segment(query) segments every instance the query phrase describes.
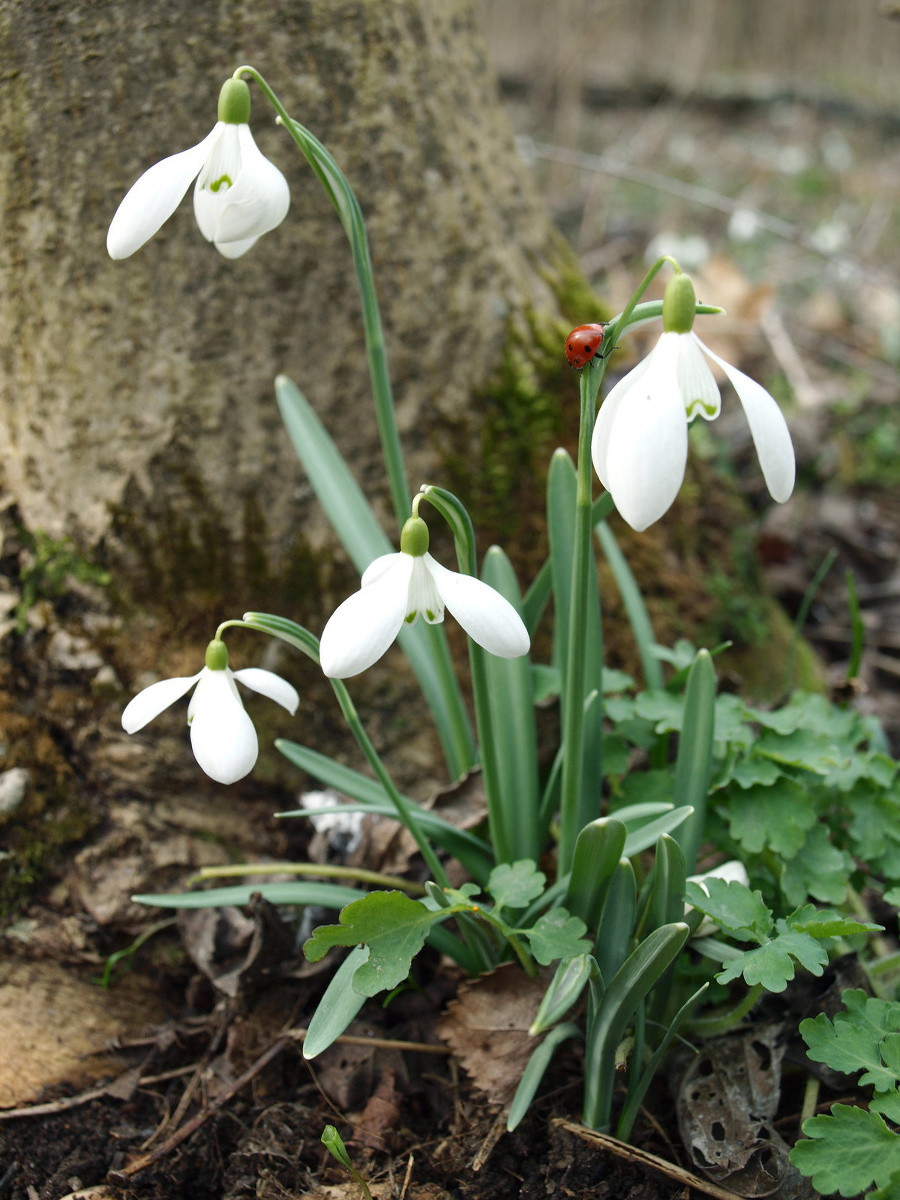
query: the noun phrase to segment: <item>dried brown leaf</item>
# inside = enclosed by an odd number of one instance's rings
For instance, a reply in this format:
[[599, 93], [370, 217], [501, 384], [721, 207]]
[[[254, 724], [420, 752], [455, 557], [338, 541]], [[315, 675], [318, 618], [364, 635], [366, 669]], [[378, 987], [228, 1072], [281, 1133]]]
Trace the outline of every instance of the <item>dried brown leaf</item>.
[[476, 1086], [487, 1094], [490, 1100], [505, 1105], [510, 1099], [538, 1042], [528, 1034], [546, 987], [546, 979], [530, 979], [517, 964], [509, 963], [489, 974], [464, 984], [438, 1024], [438, 1035], [449, 1044]]
[[677, 1107], [680, 1132], [695, 1167], [716, 1182], [745, 1197], [772, 1197], [778, 1200], [800, 1200], [814, 1195], [808, 1180], [803, 1179], [788, 1160], [788, 1146], [771, 1124], [779, 1104], [783, 1045], [781, 1024], [748, 1031], [744, 1034], [711, 1040], [692, 1060], [679, 1089]]

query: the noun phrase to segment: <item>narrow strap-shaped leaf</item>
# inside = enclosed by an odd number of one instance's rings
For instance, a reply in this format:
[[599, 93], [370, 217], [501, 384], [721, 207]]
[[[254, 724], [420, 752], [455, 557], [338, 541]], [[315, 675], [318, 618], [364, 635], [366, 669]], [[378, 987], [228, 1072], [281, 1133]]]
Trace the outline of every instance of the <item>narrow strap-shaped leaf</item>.
[[712, 658], [707, 650], [699, 650], [688, 673], [683, 724], [679, 742], [674, 781], [673, 796], [676, 806], [689, 805], [694, 809], [693, 815], [683, 824], [676, 837], [683, 851], [688, 875], [694, 871], [699, 847], [702, 839], [706, 820], [707, 796], [712, 767], [712, 758], [715, 717], [716, 679]]
[[[475, 704], [478, 750], [487, 802], [491, 843], [498, 863], [512, 862], [517, 856], [513, 848], [514, 827], [506, 815], [504, 804], [511, 802], [504, 794], [504, 784], [500, 769], [501, 742], [494, 729], [495, 707], [491, 700], [489, 653], [471, 636], [468, 643], [472, 689]], [[450, 492], [428, 484], [421, 491], [447, 521], [453, 533], [460, 572], [477, 578], [477, 559], [474, 532], [470, 517], [462, 502]]]
[[656, 639], [642, 593], [612, 531], [606, 522], [595, 523], [595, 532], [618, 589], [634, 637], [644, 674], [645, 686], [649, 689], [662, 689], [664, 685], [661, 663], [654, 653]]
[[583, 920], [591, 933], [596, 932], [603, 907], [615, 872], [623, 853], [627, 834], [625, 825], [617, 818], [600, 818], [584, 827], [577, 838], [573, 863], [565, 905], [569, 912]]
[[[522, 616], [529, 634], [533, 638], [538, 625], [553, 592], [552, 556], [548, 555], [524, 596], [522, 603]], [[605, 520], [616, 508], [610, 492], [605, 492], [594, 501], [591, 510], [591, 521], [594, 526]]]
[[[603, 708], [601, 700], [588, 711], [584, 700], [594, 691], [602, 698], [603, 651], [599, 593], [593, 559], [586, 565], [585, 600], [579, 623], [584, 635], [577, 644], [577, 663], [569, 663], [572, 647], [571, 614], [576, 563], [574, 552], [577, 518], [582, 508], [577, 504], [578, 482], [575, 466], [566, 451], [557, 450], [552, 457], [547, 486], [548, 531], [550, 540], [554, 602], [554, 660], [561, 670], [563, 743], [561, 806], [564, 812], [574, 797], [566, 798], [567, 770], [578, 774], [577, 807], [584, 820], [570, 812], [563, 823], [568, 827], [576, 822], [569, 834], [570, 844], [561, 848], [561, 865], [564, 872], [569, 869], [578, 830], [599, 812], [602, 781], [602, 726]], [[565, 728], [576, 729], [575, 716], [567, 711], [572, 704], [580, 705], [580, 762], [576, 765], [569, 761], [565, 740]], [[580, 695], [571, 695], [571, 669], [582, 682]], [[593, 518], [592, 508], [584, 519], [590, 522]]]
[[686, 874], [684, 856], [677, 841], [668, 835], [662, 835], [657, 841], [654, 862], [652, 892], [648, 920], [646, 928], [650, 930], [683, 918]]
[[329, 1047], [340, 1037], [355, 1018], [367, 998], [352, 989], [352, 980], [356, 970], [368, 960], [369, 950], [367, 946], [360, 946], [351, 950], [333, 976], [309, 1023], [303, 1045], [303, 1057], [308, 1060], [313, 1059]]
[[574, 465], [568, 453], [559, 448], [551, 458], [547, 482], [547, 515], [554, 607], [553, 658], [561, 673], [563, 694], [567, 670], [568, 636], [572, 570], [572, 548], [574, 533], [576, 478]]
[[[684, 920], [686, 876], [684, 855], [677, 841], [668, 835], [661, 835], [657, 842], [654, 860], [652, 890], [645, 927], [647, 931]], [[646, 1015], [649, 1022], [664, 1025], [671, 988], [669, 984], [675, 967], [671, 964], [660, 980], [660, 984], [648, 999]]]
[[615, 1080], [616, 1050], [638, 1005], [662, 976], [684, 945], [689, 935], [689, 928], [683, 921], [655, 929], [638, 945], [608, 984], [588, 1029], [585, 1074], [584, 1122], [591, 1128], [606, 1132], [609, 1126]]
[[598, 971], [596, 963], [590, 954], [580, 954], [560, 961], [553, 978], [545, 993], [529, 1031], [532, 1036], [538, 1035], [555, 1024], [579, 998], [592, 973]]
[[[657, 818], [647, 823], [628, 835], [623, 852], [623, 857], [630, 858], [653, 845], [660, 835], [668, 833], [677, 828], [691, 817], [693, 809], [688, 806], [683, 806], [678, 808], [672, 808]], [[619, 812], [612, 815], [619, 817]]]
[[511, 1105], [507, 1121], [507, 1130], [513, 1131], [525, 1116], [549, 1064], [558, 1046], [565, 1040], [582, 1036], [580, 1028], [573, 1023], [564, 1023], [550, 1031], [531, 1056], [520, 1081]]
[[365, 891], [336, 884], [309, 882], [280, 882], [232, 886], [196, 892], [165, 894], [138, 894], [131, 897], [134, 902], [157, 906], [184, 909], [241, 906], [249, 905], [252, 895], [258, 894], [271, 903], [277, 905], [313, 906], [340, 909], [365, 895]]
[[629, 1082], [627, 1098], [622, 1110], [616, 1132], [617, 1139], [625, 1142], [629, 1140], [631, 1132], [645, 1094], [678, 1031], [709, 987], [708, 981], [702, 985], [681, 1007], [667, 1026], [665, 1034], [643, 1071], [638, 1077], [636, 1069]]
[[634, 870], [629, 858], [623, 858], [616, 868], [601, 915], [595, 945], [595, 958], [604, 981], [613, 978], [627, 958], [630, 951], [634, 933], [637, 888]]
[[[539, 788], [537, 746], [530, 655], [508, 659], [486, 654], [487, 697], [491, 712], [490, 728], [495, 744], [502, 817], [512, 861], [529, 858], [537, 861], [541, 850], [538, 816]], [[500, 593], [519, 611], [521, 606], [521, 597], [513, 568], [505, 553], [495, 545], [488, 550], [482, 566], [482, 580]]]

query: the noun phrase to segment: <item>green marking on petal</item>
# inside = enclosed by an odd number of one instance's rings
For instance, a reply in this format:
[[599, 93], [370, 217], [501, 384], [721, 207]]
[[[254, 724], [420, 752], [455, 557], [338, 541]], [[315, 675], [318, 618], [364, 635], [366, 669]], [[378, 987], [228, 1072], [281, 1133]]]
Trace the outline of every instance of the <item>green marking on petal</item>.
[[416, 609], [411, 612], [405, 618], [405, 623], [409, 624], [413, 624], [416, 620], [418, 613]]
[[435, 614], [432, 610], [426, 609], [425, 612], [426, 617], [429, 622], [434, 623], [436, 620]]
[[227, 188], [233, 187], [233, 182], [227, 174], [223, 174], [219, 179], [207, 185], [210, 191], [217, 193], [223, 185]]
[[706, 402], [699, 398], [691, 401], [686, 405], [686, 412], [688, 421], [691, 422], [702, 412], [707, 418], [711, 419], [715, 417], [717, 412], [717, 406]]

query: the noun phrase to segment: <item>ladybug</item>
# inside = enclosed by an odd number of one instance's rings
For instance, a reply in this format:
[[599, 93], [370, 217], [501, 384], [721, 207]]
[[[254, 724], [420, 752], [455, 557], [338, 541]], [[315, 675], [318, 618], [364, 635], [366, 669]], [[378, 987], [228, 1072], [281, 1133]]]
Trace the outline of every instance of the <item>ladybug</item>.
[[579, 369], [585, 366], [594, 356], [600, 348], [604, 334], [603, 326], [599, 324], [585, 324], [574, 329], [567, 337], [565, 346], [567, 361], [574, 368]]

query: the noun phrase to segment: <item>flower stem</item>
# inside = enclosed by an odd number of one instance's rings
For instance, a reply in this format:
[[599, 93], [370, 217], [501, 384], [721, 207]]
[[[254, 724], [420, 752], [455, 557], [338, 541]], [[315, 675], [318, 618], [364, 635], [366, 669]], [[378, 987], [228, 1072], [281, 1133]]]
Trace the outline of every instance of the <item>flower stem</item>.
[[363, 727], [348, 690], [342, 680], [332, 679], [331, 683], [343, 714], [366, 759], [397, 810], [401, 821], [413, 837], [428, 867], [434, 881], [441, 887], [449, 887], [449, 880], [430, 842], [421, 830], [409, 805], [395, 785]]
[[649, 269], [633, 294], [625, 308], [607, 334], [609, 350], [605, 352], [607, 356], [614, 349], [619, 336], [626, 328], [630, 322], [631, 315], [653, 279], [667, 262], [672, 265], [677, 273], [681, 274], [681, 268], [675, 259], [667, 255], [659, 258]]
[[562, 875], [571, 870], [576, 839], [581, 829], [599, 814], [599, 798], [583, 785], [583, 760], [585, 725], [585, 688], [586, 670], [584, 643], [590, 588], [590, 571], [595, 570], [591, 543], [592, 521], [592, 484], [591, 441], [598, 390], [607, 364], [603, 361], [582, 371], [580, 379], [580, 418], [577, 465], [576, 501], [567, 660], [562, 712], [562, 765], [560, 795], [560, 839], [558, 872]]
[[[397, 811], [400, 821], [413, 837], [435, 881], [442, 887], [450, 886], [447, 877], [433, 847], [422, 831], [409, 804], [397, 788], [365, 731], [345, 684], [339, 679], [330, 679], [331, 684], [343, 714], [366, 759]], [[315, 662], [319, 664], [319, 640], [305, 628], [283, 618], [257, 613], [246, 613], [244, 619], [232, 619], [221, 624], [218, 633], [230, 626], [249, 628], [277, 637], [300, 650]]]
[[327, 149], [304, 127], [292, 119], [264, 77], [251, 65], [241, 65], [234, 73], [235, 78], [245, 75], [251, 76], [266, 96], [286, 129], [319, 179], [333, 203], [349, 241], [362, 302], [364, 331], [376, 416], [396, 519], [401, 528], [409, 512], [409, 492], [395, 416], [392, 392], [387, 366], [383, 330], [375, 287], [367, 234], [360, 206], [350, 185]]
[[[410, 512], [410, 498], [387, 364], [383, 329], [375, 286], [368, 239], [362, 211], [351, 186], [328, 150], [303, 126], [292, 119], [267, 81], [254, 67], [244, 64], [235, 70], [234, 79], [247, 74], [256, 82], [276, 111], [279, 121], [288, 132], [329, 196], [349, 241], [361, 299], [365, 341], [377, 424], [397, 527], [402, 527]], [[476, 754], [469, 719], [452, 663], [444, 631], [438, 626], [428, 626], [426, 634], [436, 667], [435, 681], [443, 700], [444, 719], [437, 722], [451, 775], [456, 778], [474, 765]]]

